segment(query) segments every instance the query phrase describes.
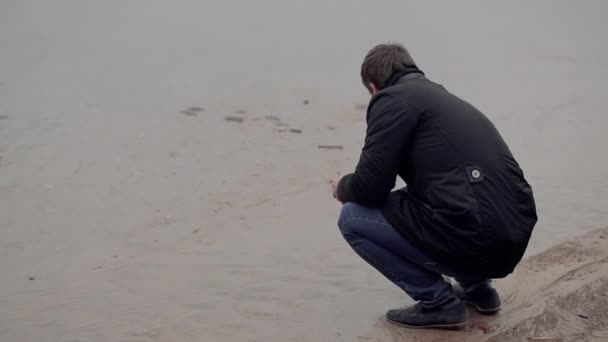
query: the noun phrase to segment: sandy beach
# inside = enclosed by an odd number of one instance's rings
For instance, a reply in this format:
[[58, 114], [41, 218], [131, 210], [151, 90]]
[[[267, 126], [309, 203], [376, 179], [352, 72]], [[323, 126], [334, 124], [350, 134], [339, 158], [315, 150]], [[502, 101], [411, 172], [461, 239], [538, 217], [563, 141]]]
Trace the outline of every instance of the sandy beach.
[[[145, 1], [3, 0], [0, 4], [0, 342], [61, 341], [299, 341], [606, 341], [608, 334], [608, 170], [604, 79], [608, 78], [607, 3], [603, 1], [462, 1], [456, 6], [450, 1], [291, 1], [265, 0], [253, 2]], [[342, 239], [336, 226], [339, 204], [331, 198], [327, 179], [352, 171], [362, 146], [368, 97], [359, 80], [359, 65], [370, 46], [389, 40], [405, 43], [427, 76], [479, 107], [497, 125], [534, 189], [540, 217], [525, 260], [513, 276], [496, 282], [505, 303], [503, 312], [492, 318], [475, 316], [464, 331], [414, 332], [389, 325], [381, 318], [387, 309], [411, 304], [411, 300], [359, 259]]]

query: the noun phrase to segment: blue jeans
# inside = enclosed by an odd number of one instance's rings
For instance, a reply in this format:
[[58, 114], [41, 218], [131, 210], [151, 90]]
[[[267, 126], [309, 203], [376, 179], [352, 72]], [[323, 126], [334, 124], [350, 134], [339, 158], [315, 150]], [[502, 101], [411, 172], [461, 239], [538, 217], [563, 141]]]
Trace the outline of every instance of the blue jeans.
[[490, 281], [481, 277], [463, 275], [451, 272], [429, 258], [416, 248], [393, 228], [386, 220], [379, 209], [365, 207], [352, 203], [346, 203], [342, 208], [338, 223], [341, 233], [355, 252], [416, 301], [421, 301], [430, 306], [439, 305], [455, 296], [454, 291], [449, 283], [444, 280], [442, 274], [454, 277], [465, 290], [474, 288]]

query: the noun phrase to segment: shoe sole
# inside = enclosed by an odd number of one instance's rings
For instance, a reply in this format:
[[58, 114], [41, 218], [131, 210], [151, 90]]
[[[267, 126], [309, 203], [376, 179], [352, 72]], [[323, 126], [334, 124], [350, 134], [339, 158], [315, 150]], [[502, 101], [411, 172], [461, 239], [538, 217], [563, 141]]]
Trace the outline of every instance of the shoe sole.
[[393, 324], [395, 324], [404, 327], [414, 329], [429, 329], [433, 328], [442, 329], [457, 329], [465, 327], [468, 323], [468, 320], [463, 322], [451, 324], [437, 324], [433, 325], [415, 326], [409, 325], [389, 319], [387, 317], [387, 321]]
[[501, 306], [500, 306], [493, 308], [482, 308], [478, 306], [473, 303], [468, 301], [462, 300], [462, 302], [471, 306], [476, 309], [479, 313], [486, 315], [493, 315], [497, 313], [501, 310]]

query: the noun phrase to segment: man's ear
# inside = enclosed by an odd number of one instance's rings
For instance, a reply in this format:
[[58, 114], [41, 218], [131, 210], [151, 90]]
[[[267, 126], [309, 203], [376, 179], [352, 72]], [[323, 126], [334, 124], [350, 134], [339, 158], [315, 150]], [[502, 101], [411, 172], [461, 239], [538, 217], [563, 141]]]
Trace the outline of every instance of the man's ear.
[[371, 83], [368, 83], [371, 94], [374, 95], [379, 91], [379, 87], [377, 87], [374, 83], [370, 82]]

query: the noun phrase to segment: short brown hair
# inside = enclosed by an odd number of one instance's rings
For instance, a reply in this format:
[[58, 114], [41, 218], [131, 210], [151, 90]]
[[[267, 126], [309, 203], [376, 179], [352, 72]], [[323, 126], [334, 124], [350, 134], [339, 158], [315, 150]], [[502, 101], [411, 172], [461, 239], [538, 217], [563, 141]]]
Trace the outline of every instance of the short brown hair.
[[395, 72], [403, 70], [407, 67], [416, 66], [414, 61], [405, 47], [397, 43], [386, 43], [375, 46], [371, 49], [365, 57], [361, 67], [361, 76], [364, 86], [369, 90], [369, 83], [372, 83], [380, 89], [385, 88], [387, 82]]

